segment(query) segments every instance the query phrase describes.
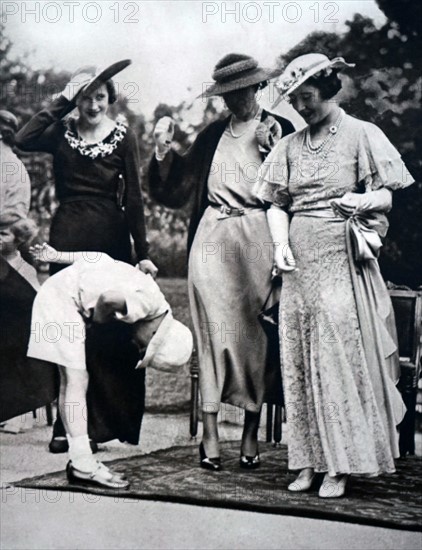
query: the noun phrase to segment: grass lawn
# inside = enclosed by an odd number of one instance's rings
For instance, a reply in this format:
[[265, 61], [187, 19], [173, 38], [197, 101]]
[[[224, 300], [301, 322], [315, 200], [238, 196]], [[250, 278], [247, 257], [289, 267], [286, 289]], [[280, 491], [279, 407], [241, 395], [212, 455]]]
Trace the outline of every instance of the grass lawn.
[[173, 316], [192, 330], [192, 323], [190, 314], [187, 281], [185, 278], [158, 278], [157, 282], [170, 305], [171, 305], [173, 312]]

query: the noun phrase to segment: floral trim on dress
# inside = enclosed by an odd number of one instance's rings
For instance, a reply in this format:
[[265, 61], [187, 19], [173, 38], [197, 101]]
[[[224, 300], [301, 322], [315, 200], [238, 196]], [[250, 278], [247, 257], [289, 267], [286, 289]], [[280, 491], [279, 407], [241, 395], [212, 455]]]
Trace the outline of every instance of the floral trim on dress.
[[119, 115], [116, 119], [116, 126], [108, 136], [103, 140], [92, 144], [86, 142], [83, 138], [79, 136], [74, 128], [74, 120], [68, 119], [65, 123], [66, 131], [64, 136], [72, 149], [77, 149], [80, 154], [94, 159], [100, 156], [104, 158], [112, 153], [123, 139], [127, 131], [126, 121], [123, 116]]

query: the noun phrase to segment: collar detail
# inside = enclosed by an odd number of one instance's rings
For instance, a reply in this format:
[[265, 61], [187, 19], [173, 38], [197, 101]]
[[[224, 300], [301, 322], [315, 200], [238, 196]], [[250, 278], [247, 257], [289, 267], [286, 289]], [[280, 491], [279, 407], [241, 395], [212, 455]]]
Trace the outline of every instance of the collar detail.
[[69, 119], [64, 122], [66, 130], [64, 136], [72, 149], [76, 149], [79, 153], [92, 159], [95, 159], [100, 156], [103, 158], [109, 155], [114, 151], [125, 136], [127, 129], [125, 118], [119, 115], [116, 119], [116, 125], [109, 135], [101, 141], [94, 143], [88, 143], [81, 137], [77, 133], [74, 119]]

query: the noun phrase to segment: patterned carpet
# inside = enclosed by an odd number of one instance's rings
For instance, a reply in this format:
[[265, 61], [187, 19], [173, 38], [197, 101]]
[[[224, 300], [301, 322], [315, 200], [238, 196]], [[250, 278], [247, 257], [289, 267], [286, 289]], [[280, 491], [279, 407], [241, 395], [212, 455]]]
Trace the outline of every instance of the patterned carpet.
[[308, 493], [294, 494], [286, 490], [287, 485], [295, 476], [287, 471], [287, 450], [285, 446], [275, 448], [270, 444], [260, 442], [261, 468], [251, 472], [240, 469], [238, 464], [239, 442], [229, 442], [222, 443], [221, 450], [224, 470], [214, 473], [198, 468], [198, 450], [196, 446], [176, 447], [109, 463], [117, 470], [126, 472], [131, 484], [129, 490], [119, 492], [68, 484], [63, 471], [23, 480], [15, 484], [21, 487], [69, 491], [78, 491], [129, 498], [155, 500], [256, 511], [267, 513], [317, 518], [416, 531], [421, 530], [422, 506], [419, 489], [422, 476], [422, 461], [416, 456], [397, 461], [397, 470], [396, 474], [374, 478], [353, 477], [349, 481], [346, 496], [340, 499], [320, 499], [317, 495], [317, 487]]

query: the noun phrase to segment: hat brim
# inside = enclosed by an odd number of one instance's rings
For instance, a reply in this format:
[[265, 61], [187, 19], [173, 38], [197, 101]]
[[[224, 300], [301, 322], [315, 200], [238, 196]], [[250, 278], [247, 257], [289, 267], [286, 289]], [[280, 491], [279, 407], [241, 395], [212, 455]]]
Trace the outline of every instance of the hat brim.
[[10, 128], [14, 131], [17, 132], [18, 128], [18, 120], [13, 113], [10, 112], [6, 110], [1, 110], [0, 113], [0, 123], [3, 127], [6, 126]]
[[242, 78], [238, 78], [230, 81], [219, 83], [217, 82], [208, 87], [205, 91], [198, 96], [198, 98], [207, 98], [215, 96], [220, 96], [224, 94], [258, 84], [280, 75], [280, 71], [276, 71], [262, 68], [258, 68], [253, 71], [250, 71], [249, 74]]
[[319, 72], [327, 68], [342, 69], [355, 67], [355, 63], [347, 63], [341, 58], [336, 58], [336, 59], [322, 63], [311, 69], [307, 72], [300, 78], [296, 81], [286, 90], [282, 93], [279, 92], [280, 94], [276, 101], [271, 106], [272, 109], [276, 107], [291, 93], [301, 86], [305, 82], [310, 78]]
[[83, 89], [84, 94], [90, 93], [106, 82], [114, 76], [129, 66], [133, 62], [129, 59], [125, 59], [112, 64], [106, 68], [97, 75], [92, 78]]
[[165, 316], [161, 322], [157, 330], [152, 338], [148, 344], [145, 354], [142, 360], [138, 362], [137, 368], [145, 368], [149, 366], [152, 362], [155, 354], [157, 350], [159, 350], [162, 344], [166, 337], [167, 332], [172, 323], [173, 319], [172, 313], [169, 311], [167, 311]]

